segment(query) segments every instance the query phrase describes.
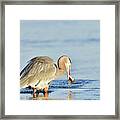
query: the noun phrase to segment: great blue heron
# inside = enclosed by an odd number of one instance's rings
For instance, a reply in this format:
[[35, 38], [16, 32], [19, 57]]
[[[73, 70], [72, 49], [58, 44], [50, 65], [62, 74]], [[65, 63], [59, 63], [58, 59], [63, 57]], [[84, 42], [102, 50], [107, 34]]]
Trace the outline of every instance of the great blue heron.
[[58, 59], [57, 64], [55, 64], [53, 60], [49, 57], [45, 56], [35, 57], [31, 59], [23, 70], [21, 71], [20, 76], [20, 87], [23, 88], [30, 86], [31, 86], [32, 89], [33, 87], [33, 97], [36, 92], [36, 90], [38, 90], [43, 89], [46, 94], [48, 93], [48, 90], [49, 84], [51, 81], [64, 74], [67, 73], [68, 80], [71, 82], [75, 81], [74, 80], [71, 76], [70, 74], [71, 62], [70, 58], [68, 56], [64, 55], [62, 56]]

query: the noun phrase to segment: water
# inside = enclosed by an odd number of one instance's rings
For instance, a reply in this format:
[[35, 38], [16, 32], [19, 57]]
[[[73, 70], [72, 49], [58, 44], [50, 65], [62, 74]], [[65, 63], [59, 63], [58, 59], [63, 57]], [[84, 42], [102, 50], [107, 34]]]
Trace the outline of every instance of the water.
[[[69, 98], [74, 99], [78, 99], [83, 100], [92, 99], [90, 100], [96, 99], [100, 99], [100, 89], [99, 85], [100, 79], [100, 22], [97, 20], [65, 20], [61, 21], [55, 20], [40, 20], [36, 21], [32, 20], [31, 21], [27, 20], [22, 20], [20, 23], [20, 69], [22, 70], [26, 64], [26, 62], [30, 60], [32, 57], [39, 56], [48, 56], [54, 59], [55, 63], [57, 63], [57, 59], [62, 55], [67, 55], [71, 58], [72, 62], [72, 65], [71, 74], [76, 80], [76, 84], [71, 85], [71, 87], [67, 88], [64, 86], [68, 86], [66, 83], [62, 84], [61, 83], [67, 79], [66, 75], [62, 76], [59, 80], [54, 81], [50, 87], [50, 91], [48, 100], [49, 99], [67, 99], [67, 96], [72, 96]], [[21, 93], [20, 98], [23, 99], [30, 99], [31, 95], [29, 91], [28, 95], [27, 93]], [[83, 87], [87, 86], [87, 87], [83, 89], [81, 85], [86, 81], [86, 80], [90, 82], [84, 84]], [[41, 92], [39, 95], [40, 95], [39, 99], [43, 96]], [[56, 87], [57, 84], [60, 87]], [[92, 89], [94, 88], [98, 88], [96, 89]], [[79, 82], [82, 81], [84, 82]], [[93, 86], [94, 83], [94, 87]]]
[[[100, 99], [100, 95], [99, 90], [100, 90], [99, 81], [97, 80], [76, 80], [75, 83], [74, 83], [70, 85], [67, 84], [69, 83], [65, 80], [56, 80], [52, 82], [51, 83], [51, 84], [49, 88], [49, 94], [48, 99], [51, 100], [98, 100]], [[20, 99], [23, 100], [32, 100], [33, 98], [32, 92], [33, 93], [32, 89], [21, 89]], [[38, 91], [40, 92], [37, 98], [36, 98], [37, 100], [42, 99], [44, 99], [42, 91]]]

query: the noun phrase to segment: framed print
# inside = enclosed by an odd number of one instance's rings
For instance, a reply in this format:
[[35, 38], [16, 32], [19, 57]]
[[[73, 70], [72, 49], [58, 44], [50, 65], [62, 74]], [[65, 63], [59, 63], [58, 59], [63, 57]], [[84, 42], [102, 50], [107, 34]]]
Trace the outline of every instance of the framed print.
[[1, 46], [2, 50], [1, 61], [1, 113], [1, 118], [6, 119], [59, 119], [97, 119], [110, 119], [119, 119], [119, 96], [118, 92], [119, 84], [119, 70], [118, 66], [119, 60], [119, 12], [120, 6], [118, 1], [109, 1], [105, 0], [101, 1], [80, 1], [15, 1], [17, 2], [9, 1], [5, 1], [1, 3], [1, 18], [2, 22], [1, 26]]

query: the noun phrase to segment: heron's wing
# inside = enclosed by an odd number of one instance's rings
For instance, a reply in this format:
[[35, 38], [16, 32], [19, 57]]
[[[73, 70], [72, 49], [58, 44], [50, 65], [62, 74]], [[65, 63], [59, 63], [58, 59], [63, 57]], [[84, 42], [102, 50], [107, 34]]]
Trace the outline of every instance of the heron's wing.
[[[36, 68], [37, 66], [36, 65], [38, 65], [40, 63], [41, 65], [43, 64], [44, 65], [44, 64], [50, 64], [53, 63], [53, 60], [50, 58], [46, 56], [41, 56], [41, 57], [35, 57], [31, 59], [30, 61], [28, 61], [28, 63], [25, 68], [20, 72], [20, 76], [22, 78], [25, 77], [30, 72], [31, 69], [33, 71], [36, 70]], [[40, 68], [39, 69], [42, 67], [39, 65]], [[35, 66], [33, 67], [33, 66]], [[37, 68], [38, 69], [38, 68]], [[32, 69], [33, 69], [33, 70]]]
[[[34, 79], [37, 80], [38, 80], [38, 82], [42, 81], [46, 81], [44, 82], [49, 81], [50, 81], [55, 78], [56, 71], [56, 67], [53, 63], [47, 64], [49, 63], [46, 64], [42, 63], [38, 63], [34, 65], [34, 69], [30, 70], [29, 74], [32, 75], [30, 74], [34, 75]], [[30, 84], [34, 81], [32, 80], [33, 79], [29, 80], [29, 84]]]
[[34, 65], [34, 64], [31, 60], [26, 66], [20, 73], [20, 75], [21, 79], [27, 75]]
[[20, 74], [21, 76], [21, 86], [25, 86], [25, 84], [29, 85], [32, 84], [36, 84], [36, 81], [46, 80], [45, 81], [49, 79], [53, 79], [55, 75], [56, 71], [56, 66], [54, 64], [53, 60], [50, 58], [46, 56], [42, 56], [44, 57], [38, 57], [31, 59], [26, 67], [22, 70]]

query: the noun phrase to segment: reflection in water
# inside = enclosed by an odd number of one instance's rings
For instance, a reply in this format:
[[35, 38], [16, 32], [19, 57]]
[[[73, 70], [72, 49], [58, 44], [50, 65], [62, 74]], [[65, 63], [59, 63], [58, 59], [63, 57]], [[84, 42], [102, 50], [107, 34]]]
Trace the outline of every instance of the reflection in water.
[[[41, 94], [36, 94], [36, 97], [34, 97], [33, 95], [32, 100], [50, 100], [49, 95], [50, 94], [43, 94], [45, 95]], [[67, 97], [66, 95], [66, 100], [72, 100], [73, 98], [72, 91], [68, 90]]]
[[[30, 95], [32, 96], [31, 99], [34, 100], [51, 100], [51, 98], [49, 98], [49, 94], [44, 94], [46, 95], [36, 93], [36, 96], [34, 96]], [[66, 100], [73, 100], [73, 98], [72, 91], [68, 90], [66, 98]]]
[[33, 100], [48, 100], [48, 94], [50, 93], [46, 92], [42, 92], [44, 93], [40, 94], [41, 91], [37, 91], [37, 92], [33, 94]]
[[33, 96], [32, 100], [48, 100], [48, 96], [44, 96], [40, 94], [39, 94], [34, 98]]
[[72, 98], [72, 91], [69, 90], [68, 93], [67, 100], [72, 100], [73, 96]]

